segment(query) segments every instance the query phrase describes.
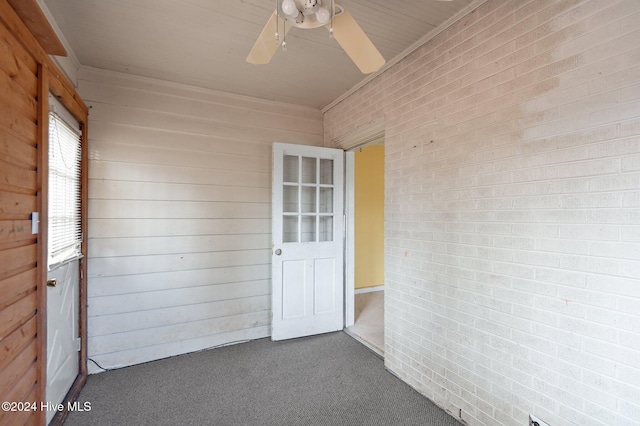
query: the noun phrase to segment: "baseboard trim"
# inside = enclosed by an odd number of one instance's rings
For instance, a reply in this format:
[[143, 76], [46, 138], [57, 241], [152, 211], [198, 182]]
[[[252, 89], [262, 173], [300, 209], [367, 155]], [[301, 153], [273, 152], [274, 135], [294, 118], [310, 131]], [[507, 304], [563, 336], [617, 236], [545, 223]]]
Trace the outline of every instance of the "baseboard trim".
[[368, 288], [355, 289], [355, 294], [362, 294], [367, 293], [380, 291], [384, 291], [384, 285], [380, 285], [382, 286], [366, 287]]

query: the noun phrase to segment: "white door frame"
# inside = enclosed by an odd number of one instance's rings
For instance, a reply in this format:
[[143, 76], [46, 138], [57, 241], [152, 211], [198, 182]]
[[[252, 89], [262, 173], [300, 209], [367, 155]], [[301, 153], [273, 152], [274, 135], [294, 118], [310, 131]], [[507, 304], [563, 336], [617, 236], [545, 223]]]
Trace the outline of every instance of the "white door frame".
[[345, 303], [345, 328], [353, 326], [355, 322], [355, 150], [369, 145], [378, 144], [384, 137], [384, 130], [377, 132], [375, 137], [345, 152], [345, 223], [346, 227], [345, 238], [345, 261], [344, 265], [345, 273], [345, 293], [344, 297]]
[[385, 127], [385, 116], [380, 116], [344, 134], [332, 139], [332, 146], [345, 150], [345, 224], [346, 228], [345, 235], [345, 251], [344, 266], [345, 274], [344, 281], [345, 285], [344, 302], [345, 311], [344, 315], [345, 323], [345, 328], [354, 325], [355, 295], [355, 244], [354, 240], [355, 234], [355, 221], [354, 212], [355, 190], [354, 186], [355, 174], [355, 150], [370, 144], [384, 143]]
[[345, 151], [345, 222], [346, 226], [345, 239], [345, 260], [344, 264], [345, 274], [345, 328], [354, 325], [355, 319], [354, 310], [355, 312], [355, 214], [355, 151]]

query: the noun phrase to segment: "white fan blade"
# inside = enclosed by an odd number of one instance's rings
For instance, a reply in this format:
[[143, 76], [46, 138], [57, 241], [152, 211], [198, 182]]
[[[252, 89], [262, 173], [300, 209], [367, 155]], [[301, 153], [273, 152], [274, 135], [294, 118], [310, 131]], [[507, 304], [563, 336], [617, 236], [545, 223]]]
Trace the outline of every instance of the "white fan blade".
[[377, 71], [386, 61], [361, 28], [346, 9], [341, 14], [333, 18], [333, 33], [334, 37], [347, 54], [361, 71], [362, 73], [367, 74]]
[[[261, 33], [247, 57], [246, 62], [254, 64], [268, 64], [280, 45], [280, 43], [276, 43], [275, 36], [277, 27], [281, 39], [289, 30], [292, 25], [285, 25], [285, 21], [281, 18], [278, 17], [275, 10], [267, 22]], [[276, 26], [276, 21], [279, 24]]]

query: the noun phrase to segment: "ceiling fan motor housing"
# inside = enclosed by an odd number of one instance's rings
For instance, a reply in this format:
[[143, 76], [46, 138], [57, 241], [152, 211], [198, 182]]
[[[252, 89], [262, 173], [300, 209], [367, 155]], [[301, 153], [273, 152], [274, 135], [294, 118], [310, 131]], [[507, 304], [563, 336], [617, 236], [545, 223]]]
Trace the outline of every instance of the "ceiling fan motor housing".
[[315, 14], [320, 6], [318, 0], [305, 0], [303, 6], [303, 13], [306, 15]]

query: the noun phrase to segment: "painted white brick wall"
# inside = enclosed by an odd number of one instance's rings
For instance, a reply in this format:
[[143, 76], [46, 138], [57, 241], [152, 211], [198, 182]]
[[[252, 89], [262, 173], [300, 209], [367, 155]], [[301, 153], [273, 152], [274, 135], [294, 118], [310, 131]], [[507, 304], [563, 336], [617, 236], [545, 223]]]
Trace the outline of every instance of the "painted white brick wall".
[[525, 425], [530, 412], [552, 425], [640, 425], [640, 46], [640, 1], [582, 0], [494, 0], [487, 2], [325, 113], [325, 145], [358, 126], [383, 116], [386, 124], [385, 363], [392, 371], [468, 425]]

